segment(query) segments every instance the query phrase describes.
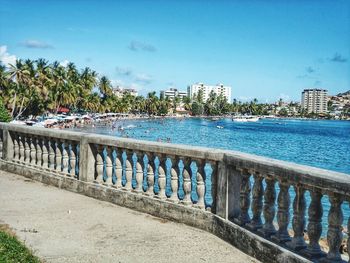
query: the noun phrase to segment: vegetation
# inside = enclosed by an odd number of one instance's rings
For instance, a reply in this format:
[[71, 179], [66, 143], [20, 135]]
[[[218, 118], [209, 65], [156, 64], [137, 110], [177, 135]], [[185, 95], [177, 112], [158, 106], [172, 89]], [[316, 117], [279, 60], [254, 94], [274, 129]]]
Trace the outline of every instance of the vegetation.
[[[67, 108], [72, 112], [93, 112], [104, 113], [109, 112], [132, 113], [155, 115], [165, 115], [176, 110], [180, 106], [194, 116], [205, 115], [209, 116], [229, 114], [266, 115], [271, 114], [285, 116], [318, 117], [314, 114], [307, 114], [301, 109], [299, 104], [293, 102], [286, 104], [280, 99], [277, 104], [258, 103], [257, 99], [244, 103], [234, 99], [232, 104], [228, 103], [225, 97], [211, 92], [205, 102], [204, 95], [201, 90], [191, 98], [185, 96], [182, 100], [178, 97], [172, 100], [162, 97], [158, 97], [154, 91], [148, 93], [146, 97], [140, 96], [132, 96], [129, 92], [120, 97], [113, 94], [112, 85], [109, 79], [105, 76], [100, 76], [94, 71], [88, 67], [78, 70], [73, 62], [64, 67], [57, 62], [50, 63], [44, 59], [29, 60], [18, 60], [7, 68], [0, 64], [0, 98], [0, 120], [5, 122], [24, 117], [41, 115], [46, 112], [57, 113], [62, 107]], [[345, 108], [343, 115], [348, 117], [350, 108]], [[332, 108], [331, 103], [327, 107]]]
[[8, 122], [12, 119], [11, 118], [7, 110], [4, 106], [1, 97], [0, 99], [0, 122]]
[[39, 259], [32, 254], [30, 250], [23, 245], [15, 236], [10, 233], [7, 233], [10, 231], [4, 231], [0, 229], [0, 262], [15, 263], [39, 263], [40, 261]]

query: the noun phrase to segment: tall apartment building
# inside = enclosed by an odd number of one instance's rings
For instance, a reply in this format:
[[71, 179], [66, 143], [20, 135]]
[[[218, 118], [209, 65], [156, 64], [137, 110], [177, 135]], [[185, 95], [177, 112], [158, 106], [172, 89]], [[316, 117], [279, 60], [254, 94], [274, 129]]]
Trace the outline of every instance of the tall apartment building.
[[311, 113], [326, 113], [327, 111], [327, 90], [323, 89], [305, 89], [302, 93], [301, 106], [306, 112]]
[[209, 93], [210, 94], [212, 90], [216, 95], [220, 95], [221, 94], [226, 97], [227, 101], [227, 102], [231, 102], [231, 87], [229, 86], [224, 86], [223, 84], [211, 85], [206, 85], [202, 83], [197, 83], [189, 86], [188, 87], [187, 91], [188, 95], [192, 100], [194, 96], [193, 95], [198, 94], [199, 90], [203, 90], [203, 99], [204, 103], [209, 97]]
[[170, 88], [169, 90], [164, 90], [160, 92], [160, 95], [164, 97], [165, 98], [167, 97], [172, 100], [173, 99], [176, 97], [179, 97], [181, 100], [182, 98], [187, 96], [187, 92], [185, 91], [180, 91], [174, 88]]

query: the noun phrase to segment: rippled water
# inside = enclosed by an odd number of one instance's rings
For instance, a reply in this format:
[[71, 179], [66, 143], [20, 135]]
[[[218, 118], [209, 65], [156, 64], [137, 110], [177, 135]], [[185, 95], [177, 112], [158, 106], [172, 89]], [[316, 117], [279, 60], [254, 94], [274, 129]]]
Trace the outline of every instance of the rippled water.
[[[167, 142], [216, 148], [235, 150], [316, 167], [332, 170], [349, 174], [350, 181], [350, 121], [304, 120], [276, 119], [267, 119], [252, 123], [241, 123], [233, 122], [229, 119], [214, 121], [207, 119], [191, 118], [185, 119], [126, 120], [116, 122], [112, 125], [98, 124], [94, 127], [86, 127], [78, 130], [95, 133], [153, 141], [162, 141]], [[324, 209], [323, 220], [323, 236], [327, 233], [327, 217], [330, 206], [326, 195], [322, 200]], [[344, 212], [344, 226], [350, 213], [349, 205], [345, 203], [342, 207]], [[308, 191], [306, 197], [308, 206], [311, 200]], [[292, 201], [295, 195], [292, 188], [290, 192]], [[218, 126], [224, 127], [219, 130]], [[117, 129], [122, 127], [123, 130]]]
[[[153, 141], [170, 139], [170, 142], [184, 144], [226, 149], [235, 150], [303, 164], [336, 171], [350, 174], [350, 121], [327, 121], [276, 119], [267, 119], [252, 123], [241, 123], [233, 122], [229, 119], [214, 121], [196, 118], [182, 120], [174, 119], [150, 120], [133, 120], [119, 121], [115, 123], [116, 128], [112, 129], [111, 125], [107, 126], [97, 126], [94, 128], [84, 128], [84, 131], [94, 132], [98, 133]], [[122, 131], [118, 131], [118, 126], [125, 129]], [[216, 128], [223, 125], [223, 129]]]

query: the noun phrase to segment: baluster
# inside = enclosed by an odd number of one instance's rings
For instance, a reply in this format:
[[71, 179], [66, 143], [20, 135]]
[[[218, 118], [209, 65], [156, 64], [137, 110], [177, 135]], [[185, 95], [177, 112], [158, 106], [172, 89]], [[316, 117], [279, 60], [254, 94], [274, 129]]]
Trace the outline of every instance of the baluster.
[[38, 137], [37, 136], [36, 151], [36, 165], [40, 167], [42, 166], [42, 152], [43, 142], [42, 138]]
[[49, 155], [48, 153], [49, 162], [48, 167], [53, 170], [55, 167], [55, 157], [56, 147], [55, 142], [53, 138], [49, 138], [48, 140], [49, 146]]
[[255, 172], [254, 177], [254, 183], [252, 191], [252, 205], [251, 203], [253, 217], [252, 218], [249, 224], [246, 225], [248, 229], [254, 231], [262, 227], [261, 212], [262, 214], [263, 204], [263, 197], [264, 191], [262, 181], [263, 181], [263, 177], [261, 176], [259, 172]]
[[19, 134], [19, 150], [20, 156], [19, 161], [23, 163], [25, 159], [25, 151], [24, 149], [25, 139], [23, 135], [24, 134]]
[[290, 219], [289, 206], [290, 208], [290, 199], [289, 190], [290, 186], [288, 182], [281, 181], [279, 184], [280, 188], [280, 190], [277, 201], [278, 205], [277, 220], [279, 228], [278, 229], [277, 233], [272, 238], [275, 242], [282, 243], [284, 243], [291, 240], [291, 239], [288, 232], [288, 227]]
[[148, 153], [147, 155], [148, 159], [147, 174], [147, 183], [148, 185], [146, 195], [151, 196], [155, 195], [154, 194], [154, 180], [155, 162], [155, 157], [153, 153]]
[[30, 150], [31, 138], [28, 136], [24, 138], [24, 153], [25, 157], [24, 162], [28, 164], [30, 163]]
[[272, 177], [267, 177], [265, 180], [266, 184], [266, 188], [264, 193], [264, 197], [263, 214], [265, 221], [262, 228], [257, 231], [265, 237], [269, 237], [277, 232], [276, 231], [273, 221], [275, 216], [275, 204], [276, 194], [275, 185], [275, 181]]
[[42, 143], [42, 167], [45, 168], [49, 168], [49, 161], [48, 163], [49, 157], [49, 142], [47, 138], [43, 138]]
[[55, 160], [56, 166], [55, 168], [57, 172], [61, 172], [62, 170], [62, 143], [58, 138], [56, 142], [55, 155]]
[[184, 199], [180, 202], [185, 205], [190, 205], [192, 204], [191, 197], [191, 184], [192, 171], [190, 165], [191, 167], [191, 159], [189, 158], [184, 158], [183, 161], [184, 164], [183, 177]]
[[295, 192], [296, 194], [293, 203], [293, 216], [292, 225], [294, 233], [294, 235], [291, 242], [286, 243], [291, 249], [298, 250], [306, 248], [306, 244], [304, 239], [305, 221], [305, 209], [306, 205], [305, 196], [305, 189], [301, 186], [295, 186]]
[[122, 150], [119, 148], [118, 147], [116, 152], [115, 167], [116, 167], [115, 169], [116, 183], [114, 187], [118, 189], [122, 187], [122, 174], [123, 170], [122, 161]]
[[126, 150], [126, 161], [125, 165], [126, 183], [123, 189], [123, 190], [130, 191], [132, 188], [132, 183], [133, 169], [132, 160], [133, 152], [130, 150]]
[[136, 177], [135, 175], [136, 183], [136, 187], [134, 191], [138, 193], [142, 193], [143, 192], [142, 188], [143, 184], [142, 184], [144, 172], [144, 153], [140, 151], [137, 151], [136, 154], [137, 158], [136, 163]]
[[328, 226], [327, 239], [329, 250], [327, 256], [327, 262], [342, 262], [341, 255], [339, 251], [342, 242], [342, 238], [343, 234], [342, 233], [343, 213], [341, 207], [343, 201], [339, 195], [335, 194], [329, 194], [329, 198], [331, 206], [328, 216]]
[[308, 221], [307, 231], [309, 239], [309, 243], [306, 249], [302, 252], [309, 257], [314, 258], [318, 258], [326, 255], [321, 249], [319, 243], [322, 231], [322, 223], [323, 207], [321, 202], [322, 194], [320, 190], [310, 191], [311, 196], [311, 200], [310, 205], [308, 209], [309, 223]]
[[108, 146], [106, 146], [106, 151], [105, 160], [106, 164], [105, 168], [106, 172], [106, 179], [104, 184], [110, 186], [112, 185], [112, 174], [113, 170], [112, 159], [112, 147]]
[[250, 182], [250, 176], [251, 176], [248, 170], [247, 169], [243, 169], [239, 171], [241, 172], [242, 179], [240, 187], [240, 212], [239, 217], [234, 219], [234, 222], [239, 225], [244, 225], [250, 222], [250, 217], [248, 213], [248, 212], [250, 205], [250, 193], [251, 189]]
[[69, 145], [67, 140], [64, 140], [62, 143], [62, 172], [66, 174], [68, 174], [68, 172], [69, 154], [68, 156]]
[[210, 211], [215, 214], [216, 212], [216, 202], [217, 184], [217, 179], [218, 163], [215, 161], [211, 161], [209, 162], [212, 169], [212, 172], [210, 177], [211, 187], [206, 191], [208, 195], [210, 200], [206, 203], [207, 206], [206, 210], [209, 211]]
[[95, 169], [96, 173], [95, 174], [95, 178], [94, 182], [97, 183], [103, 183], [103, 148], [105, 148], [101, 145], [97, 145], [96, 148], [96, 154], [95, 165]]
[[205, 177], [205, 170], [204, 172], [205, 164], [206, 164], [205, 160], [197, 160], [197, 168], [198, 166], [196, 178], [197, 184], [197, 189], [198, 200], [194, 207], [205, 210], [205, 203], [204, 199], [205, 191], [205, 183], [204, 185]]
[[13, 136], [14, 140], [13, 138], [14, 142], [14, 161], [18, 162], [20, 160], [19, 145], [19, 141], [20, 139], [18, 134], [16, 133], [14, 133]]
[[37, 141], [36, 143], [37, 138], [33, 136], [30, 139], [30, 161], [31, 159], [30, 163], [31, 165], [35, 165], [36, 163], [36, 147]]
[[71, 141], [70, 158], [69, 157], [70, 169], [70, 176], [75, 177], [76, 177], [76, 171], [77, 153], [77, 142], [73, 141]]
[[171, 169], [171, 195], [168, 200], [171, 202], [176, 203], [179, 201], [178, 194], [179, 183], [178, 181], [179, 177], [178, 177], [180, 173], [178, 165], [179, 165], [179, 158], [176, 156], [172, 158]]
[[158, 181], [159, 191], [157, 195], [154, 197], [161, 199], [166, 199], [165, 189], [166, 185], [166, 157], [163, 155], [161, 155], [157, 158], [159, 158], [158, 175]]

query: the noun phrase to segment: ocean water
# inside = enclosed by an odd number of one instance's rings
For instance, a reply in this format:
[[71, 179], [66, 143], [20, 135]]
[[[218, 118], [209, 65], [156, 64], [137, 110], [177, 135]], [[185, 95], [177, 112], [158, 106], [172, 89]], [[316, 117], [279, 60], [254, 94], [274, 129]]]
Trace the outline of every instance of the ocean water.
[[[251, 123], [243, 123], [233, 122], [229, 119], [214, 121], [196, 118], [188, 119], [125, 120], [116, 122], [114, 130], [110, 125], [83, 128], [84, 131], [122, 137], [127, 137], [144, 140], [155, 141], [160, 140], [175, 143], [233, 150], [264, 156], [345, 173], [350, 174], [350, 121], [304, 120], [276, 119], [266, 119]], [[123, 127], [123, 131], [118, 130], [118, 127]], [[216, 127], [223, 126], [222, 130]]]
[[[216, 121], [201, 118], [173, 119], [141, 120], [119, 120], [112, 124], [98, 124], [93, 127], [76, 128], [76, 130], [87, 132], [152, 141], [158, 141], [232, 150], [244, 152], [326, 169], [349, 174], [350, 182], [350, 121], [273, 119], [266, 119], [250, 123], [243, 123], [233, 122], [229, 119], [223, 119]], [[324, 209], [323, 220], [323, 236], [327, 233], [327, 216], [330, 208], [328, 197], [324, 196], [322, 200]], [[349, 203], [343, 203], [344, 227], [350, 214]], [[294, 191], [291, 187], [290, 192], [292, 202], [295, 195]], [[310, 196], [308, 192], [306, 194], [307, 206], [310, 202]], [[192, 191], [192, 199], [196, 200], [196, 193]], [[210, 187], [210, 182], [205, 183]], [[279, 190], [277, 186], [277, 195]], [[195, 186], [195, 182], [191, 183]]]

